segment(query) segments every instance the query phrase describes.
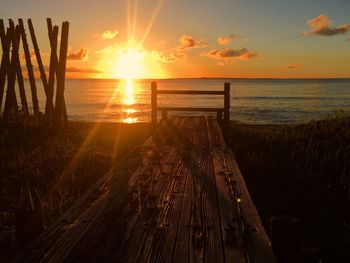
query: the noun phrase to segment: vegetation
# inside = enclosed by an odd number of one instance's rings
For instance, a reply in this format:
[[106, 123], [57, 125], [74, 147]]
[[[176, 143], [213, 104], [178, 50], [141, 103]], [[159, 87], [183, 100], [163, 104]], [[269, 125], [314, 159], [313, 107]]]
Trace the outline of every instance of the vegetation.
[[[103, 124], [76, 122], [70, 122], [64, 130], [56, 131], [47, 127], [44, 123], [35, 124], [29, 121], [27, 122], [16, 122], [9, 125], [0, 124], [0, 168], [1, 172], [0, 181], [0, 254], [7, 253], [19, 245], [15, 234], [16, 213], [22, 211], [29, 211], [37, 209], [39, 203], [44, 222], [44, 227], [48, 225], [54, 220], [93, 183], [104, 175], [117, 160], [127, 152], [145, 140], [148, 135], [148, 124]], [[23, 213], [18, 215], [23, 218]]]
[[303, 247], [313, 248], [327, 262], [342, 262], [349, 257], [347, 249], [350, 245], [350, 213], [349, 209], [350, 185], [350, 118], [339, 112], [324, 120], [310, 122], [306, 124], [294, 125], [251, 125], [235, 123], [231, 125], [230, 136], [230, 143], [242, 173], [267, 231], [269, 230], [269, 220], [272, 216], [288, 214], [298, 217], [301, 221], [301, 243]]

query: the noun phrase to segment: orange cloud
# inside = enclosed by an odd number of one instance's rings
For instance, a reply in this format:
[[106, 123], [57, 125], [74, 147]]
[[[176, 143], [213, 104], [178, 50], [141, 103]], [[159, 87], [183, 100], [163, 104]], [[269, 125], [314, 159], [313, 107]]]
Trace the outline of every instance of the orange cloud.
[[186, 58], [186, 54], [181, 52], [171, 51], [167, 53], [160, 51], [153, 50], [151, 53], [152, 56], [157, 60], [164, 63], [170, 63]]
[[207, 52], [204, 52], [200, 55], [209, 57], [215, 59], [229, 59], [244, 60], [248, 60], [253, 58], [258, 57], [258, 53], [249, 51], [247, 48], [243, 48], [236, 50], [230, 48], [226, 48], [221, 50], [214, 49]]
[[287, 67], [285, 68], [293, 70], [297, 69], [301, 69], [305, 66], [304, 65], [299, 63], [296, 63], [292, 64], [287, 65]]
[[238, 37], [234, 34], [232, 34], [226, 37], [219, 37], [217, 41], [218, 44], [223, 45], [227, 45], [229, 44], [237, 38]]
[[308, 25], [311, 27], [311, 31], [301, 33], [302, 36], [318, 35], [319, 36], [332, 36], [347, 33], [350, 29], [350, 24], [345, 24], [339, 25], [335, 27], [332, 27], [332, 21], [325, 15], [321, 14], [321, 15], [307, 21]]
[[117, 30], [107, 30], [105, 31], [101, 34], [95, 34], [91, 36], [94, 37], [100, 37], [106, 40], [110, 40], [115, 39], [118, 35], [119, 37], [119, 31]]
[[207, 46], [207, 44], [205, 40], [195, 40], [192, 36], [186, 35], [184, 35], [180, 37], [179, 42], [180, 43], [178, 47], [176, 48], [182, 50], [186, 50], [194, 48], [202, 48]]
[[67, 58], [68, 60], [85, 61], [88, 59], [88, 54], [89, 50], [86, 48], [81, 48], [75, 52], [68, 54]]

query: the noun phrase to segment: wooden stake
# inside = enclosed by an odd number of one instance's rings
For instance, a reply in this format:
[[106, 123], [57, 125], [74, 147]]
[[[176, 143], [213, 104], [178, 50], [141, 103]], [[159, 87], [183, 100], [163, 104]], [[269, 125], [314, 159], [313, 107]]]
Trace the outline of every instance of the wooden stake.
[[[13, 62], [13, 58], [8, 64], [7, 69], [7, 76], [8, 82], [5, 102], [4, 109], [4, 118], [5, 120], [9, 120], [12, 114], [13, 113], [17, 112], [18, 107], [17, 102], [15, 90], [15, 84], [16, 76]], [[12, 40], [11, 37], [14, 33], [14, 24], [12, 20], [9, 20], [9, 27], [7, 31], [7, 36], [8, 36], [10, 40], [8, 46], [10, 48]]]
[[9, 48], [7, 36], [5, 32], [4, 20], [0, 19], [0, 34], [2, 49], [2, 56], [0, 70], [0, 109], [2, 104], [5, 87], [6, 73], [9, 62]]
[[22, 39], [24, 52], [26, 63], [28, 74], [30, 85], [32, 97], [33, 108], [34, 116], [38, 117], [39, 115], [39, 105], [37, 96], [37, 92], [35, 78], [33, 68], [33, 64], [32, 66], [29, 48], [22, 19], [18, 19], [19, 24], [20, 28], [21, 36]]
[[56, 126], [60, 126], [62, 121], [62, 118], [66, 123], [67, 119], [67, 116], [65, 108], [64, 96], [65, 82], [65, 77], [66, 65], [68, 45], [69, 25], [67, 21], [62, 23], [62, 27], [61, 40], [59, 60], [58, 66], [57, 85], [56, 97], [55, 112], [55, 124]]
[[[28, 19], [28, 24], [31, 36], [34, 49], [36, 56], [39, 69], [40, 73], [41, 79], [42, 80], [46, 96], [47, 98], [48, 96], [48, 84], [46, 75], [45, 71], [41, 57], [39, 48], [37, 42], [35, 34], [33, 25], [31, 19]], [[47, 104], [46, 103], [45, 113], [48, 113], [53, 111], [53, 105], [52, 105], [49, 100]]]
[[154, 80], [151, 84], [151, 109], [152, 107], [151, 119], [152, 125], [151, 123], [152, 128], [152, 132], [156, 132], [157, 120], [157, 84]]
[[17, 77], [19, 90], [22, 107], [22, 110], [25, 118], [29, 118], [29, 112], [28, 107], [24, 85], [22, 70], [19, 57], [20, 34], [20, 29], [18, 24], [12, 34], [12, 48], [13, 46], [12, 53], [12, 61], [16, 74]]
[[[46, 104], [53, 104], [54, 87], [55, 83], [55, 77], [57, 74], [58, 61], [57, 54], [57, 46], [58, 30], [58, 26], [56, 26], [52, 27], [52, 23], [50, 18], [47, 18], [47, 22], [48, 32], [50, 43], [51, 50], [50, 59], [49, 77], [48, 84], [48, 93], [47, 100]], [[53, 107], [53, 111], [49, 113], [48, 114], [51, 119], [53, 119], [54, 108]], [[46, 105], [47, 109], [48, 105]]]

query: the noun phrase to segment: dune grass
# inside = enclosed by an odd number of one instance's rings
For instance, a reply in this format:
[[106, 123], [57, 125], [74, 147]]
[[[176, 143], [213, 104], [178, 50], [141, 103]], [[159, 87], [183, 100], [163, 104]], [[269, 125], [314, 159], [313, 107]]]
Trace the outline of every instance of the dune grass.
[[235, 123], [231, 126], [229, 140], [244, 178], [264, 224], [265, 228], [269, 231], [269, 219], [273, 216], [287, 214], [299, 217], [302, 223], [301, 230], [301, 246], [317, 248], [322, 258], [326, 260], [342, 260], [349, 257], [347, 250], [350, 245], [350, 213], [349, 209], [350, 179], [350, 118], [339, 112], [326, 119], [298, 125], [251, 125]]
[[48, 225], [54, 220], [91, 185], [104, 175], [119, 158], [136, 146], [142, 144], [147, 137], [149, 130], [147, 124], [128, 124], [69, 122], [66, 128], [61, 130], [56, 130], [47, 127], [45, 123], [21, 122], [4, 125], [0, 121], [0, 197], [0, 254], [7, 252], [17, 245], [14, 226], [16, 208], [31, 209], [39, 200], [43, 207], [44, 225]]

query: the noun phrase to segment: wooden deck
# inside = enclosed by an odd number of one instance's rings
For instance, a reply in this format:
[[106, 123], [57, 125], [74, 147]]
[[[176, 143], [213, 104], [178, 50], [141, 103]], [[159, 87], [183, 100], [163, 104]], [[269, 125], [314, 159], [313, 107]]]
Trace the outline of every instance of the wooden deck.
[[[276, 262], [269, 241], [231, 151], [227, 148], [216, 120], [203, 117], [174, 117], [159, 125], [157, 135], [149, 138], [140, 150], [141, 158], [127, 158], [112, 171], [73, 209], [57, 224], [53, 226], [25, 251], [17, 260], [31, 262], [260, 262]], [[121, 178], [127, 178], [123, 183]], [[120, 176], [127, 174], [131, 176]]]

